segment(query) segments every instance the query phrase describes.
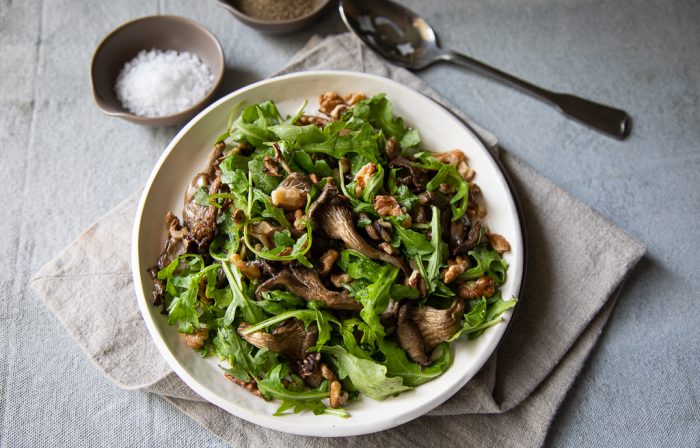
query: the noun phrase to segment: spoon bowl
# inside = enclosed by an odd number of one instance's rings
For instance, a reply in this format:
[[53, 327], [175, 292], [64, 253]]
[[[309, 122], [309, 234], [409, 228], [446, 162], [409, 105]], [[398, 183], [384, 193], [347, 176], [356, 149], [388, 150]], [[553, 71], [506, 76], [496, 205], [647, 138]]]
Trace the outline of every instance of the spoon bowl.
[[448, 62], [471, 70], [509, 86], [551, 105], [564, 115], [607, 135], [621, 140], [630, 135], [632, 122], [631, 117], [624, 111], [568, 94], [549, 91], [455, 51], [441, 49], [434, 29], [420, 16], [408, 9], [389, 0], [342, 0], [339, 7], [340, 13], [347, 27], [363, 41], [367, 46], [391, 62], [412, 70], [424, 69], [437, 62]]
[[345, 23], [366, 45], [384, 57], [401, 66], [412, 69], [422, 69], [438, 61], [440, 56], [444, 52], [439, 46], [437, 37], [432, 27], [421, 17], [401, 5], [389, 2], [366, 0], [356, 0], [352, 1], [342, 1], [340, 5], [340, 13]]

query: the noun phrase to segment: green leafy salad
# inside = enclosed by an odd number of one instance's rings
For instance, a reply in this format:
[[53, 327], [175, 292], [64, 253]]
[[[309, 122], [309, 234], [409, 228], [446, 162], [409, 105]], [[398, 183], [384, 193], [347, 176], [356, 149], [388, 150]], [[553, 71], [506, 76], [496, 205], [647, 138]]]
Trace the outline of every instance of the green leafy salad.
[[223, 376], [266, 400], [278, 400], [277, 414], [306, 411], [346, 416], [345, 404], [366, 396], [379, 401], [416, 387], [441, 375], [452, 364], [451, 342], [463, 337], [473, 339], [503, 320], [501, 314], [516, 304], [516, 299], [503, 300], [500, 292], [508, 267], [501, 254], [511, 249], [508, 241], [482, 224], [486, 209], [463, 151], [431, 152], [422, 147], [418, 130], [407, 127], [384, 94], [365, 99], [364, 95], [327, 92], [319, 97], [319, 115], [305, 115], [305, 102], [293, 116], [282, 117], [273, 101], [238, 106], [230, 118], [226, 132], [218, 138], [205, 168], [187, 185], [181, 219], [168, 212], [166, 244], [156, 265], [149, 270], [154, 284], [153, 300], [183, 336], [184, 342], [205, 357], [218, 356]]

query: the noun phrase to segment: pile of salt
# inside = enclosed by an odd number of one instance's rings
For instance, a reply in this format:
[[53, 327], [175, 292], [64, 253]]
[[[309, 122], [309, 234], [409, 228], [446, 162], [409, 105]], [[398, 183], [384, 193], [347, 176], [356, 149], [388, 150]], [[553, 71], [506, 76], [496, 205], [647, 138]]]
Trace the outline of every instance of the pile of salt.
[[209, 67], [196, 56], [188, 52], [164, 51], [154, 49], [140, 51], [137, 56], [126, 64], [118, 76], [115, 87], [116, 94], [125, 109], [139, 116], [156, 117], [171, 115], [187, 109], [205, 97], [213, 85], [214, 77]]

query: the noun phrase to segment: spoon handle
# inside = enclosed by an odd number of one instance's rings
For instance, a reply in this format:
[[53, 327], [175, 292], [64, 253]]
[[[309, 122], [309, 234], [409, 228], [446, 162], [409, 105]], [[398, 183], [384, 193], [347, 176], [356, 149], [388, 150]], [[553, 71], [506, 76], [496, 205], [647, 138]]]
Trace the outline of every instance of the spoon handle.
[[621, 140], [625, 139], [630, 134], [632, 121], [630, 116], [624, 111], [597, 103], [572, 95], [549, 91], [464, 55], [453, 51], [446, 51], [440, 55], [439, 59], [474, 71], [482, 75], [501, 82], [547, 103], [558, 109], [561, 113], [603, 133]]

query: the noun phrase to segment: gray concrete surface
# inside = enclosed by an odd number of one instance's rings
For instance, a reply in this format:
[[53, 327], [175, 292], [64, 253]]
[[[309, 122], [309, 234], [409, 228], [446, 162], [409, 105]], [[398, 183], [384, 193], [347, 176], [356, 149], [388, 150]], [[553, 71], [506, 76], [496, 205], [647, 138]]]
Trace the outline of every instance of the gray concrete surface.
[[[700, 116], [700, 4], [696, 1], [529, 0], [435, 1], [404, 0], [405, 4], [424, 13], [441, 34], [443, 45], [463, 51], [541, 85], [626, 108], [636, 119], [632, 137], [624, 142], [614, 141], [569, 121], [538, 102], [466, 72], [445, 65], [419, 74], [444, 96], [499, 138], [503, 145], [646, 244], [649, 253], [633, 273], [597, 348], [552, 425], [547, 445], [585, 447], [612, 446], [700, 446], [700, 386], [696, 373], [700, 371], [699, 242]], [[0, 1], [0, 188], [4, 196], [0, 235], [0, 446], [223, 446], [222, 442], [155, 396], [118, 390], [94, 368], [28, 286], [30, 276], [86, 227], [143, 184], [155, 161], [178, 128], [148, 129], [101, 115], [90, 100], [88, 68], [93, 49], [104, 35], [124, 21], [148, 14], [169, 13], [192, 17], [214, 31], [226, 51], [228, 70], [222, 94], [270, 74], [292, 56], [313, 33], [328, 34], [344, 30], [336, 14], [328, 15], [312, 29], [288, 36], [263, 36], [238, 23], [209, 0], [115, 0], [108, 2], [57, 0]]]

